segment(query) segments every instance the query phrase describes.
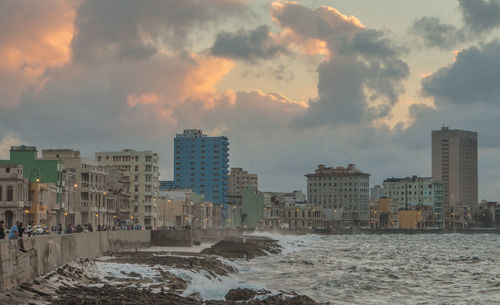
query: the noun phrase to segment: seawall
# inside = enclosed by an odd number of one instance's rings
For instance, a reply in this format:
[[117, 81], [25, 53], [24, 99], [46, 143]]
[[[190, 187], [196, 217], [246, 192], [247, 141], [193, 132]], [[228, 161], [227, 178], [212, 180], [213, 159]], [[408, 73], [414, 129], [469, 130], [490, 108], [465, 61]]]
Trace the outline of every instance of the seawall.
[[32, 281], [37, 277], [45, 274], [67, 263], [74, 261], [79, 258], [95, 258], [101, 255], [118, 251], [122, 249], [149, 246], [151, 241], [151, 231], [111, 231], [82, 233], [59, 235], [45, 235], [28, 238], [24, 238], [24, 247], [29, 252], [23, 253], [19, 249], [17, 240], [4, 240], [0, 241], [0, 291], [5, 291], [26, 282]]

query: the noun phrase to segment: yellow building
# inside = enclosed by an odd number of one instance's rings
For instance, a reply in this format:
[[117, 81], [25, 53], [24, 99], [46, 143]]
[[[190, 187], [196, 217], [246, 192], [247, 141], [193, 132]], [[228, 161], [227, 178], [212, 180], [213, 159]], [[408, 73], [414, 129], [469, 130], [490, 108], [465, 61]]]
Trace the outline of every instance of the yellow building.
[[31, 183], [30, 186], [31, 205], [30, 210], [31, 219], [34, 225], [41, 225], [49, 228], [56, 225], [56, 217], [57, 211], [59, 207], [57, 203], [57, 187], [52, 183], [37, 183]]
[[400, 210], [398, 213], [399, 223], [399, 227], [405, 229], [414, 229], [421, 228], [422, 220], [422, 212], [419, 210]]

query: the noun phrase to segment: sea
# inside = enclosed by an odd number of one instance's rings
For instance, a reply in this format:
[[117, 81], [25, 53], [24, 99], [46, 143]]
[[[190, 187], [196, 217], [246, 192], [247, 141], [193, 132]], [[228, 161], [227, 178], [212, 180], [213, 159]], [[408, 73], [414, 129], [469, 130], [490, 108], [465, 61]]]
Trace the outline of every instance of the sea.
[[[373, 235], [279, 235], [262, 233], [257, 235], [265, 236], [278, 240], [283, 248], [282, 254], [261, 257], [251, 260], [239, 260], [232, 262], [238, 266], [239, 272], [233, 279], [217, 281], [207, 290], [199, 288], [209, 298], [212, 290], [223, 291], [212, 296], [217, 297], [230, 288], [239, 287], [263, 288], [277, 291], [282, 290], [305, 294], [319, 302], [331, 302], [335, 304], [500, 304], [500, 234], [417, 234], [413, 235], [401, 234]], [[191, 285], [191, 290], [197, 290]]]
[[[239, 271], [234, 275], [214, 278], [206, 274], [183, 270], [169, 270], [191, 283], [184, 294], [189, 295], [195, 293], [205, 299], [224, 299], [224, 295], [231, 289], [239, 287], [269, 290], [276, 293], [280, 291], [291, 291], [306, 295], [319, 302], [331, 302], [331, 304], [500, 304], [500, 234], [395, 234], [373, 235], [369, 234], [347, 235], [282, 235], [266, 233], [255, 233], [254, 235], [269, 237], [278, 240], [283, 249], [282, 253], [247, 260], [241, 259], [223, 261]], [[136, 270], [144, 274], [148, 270]]]

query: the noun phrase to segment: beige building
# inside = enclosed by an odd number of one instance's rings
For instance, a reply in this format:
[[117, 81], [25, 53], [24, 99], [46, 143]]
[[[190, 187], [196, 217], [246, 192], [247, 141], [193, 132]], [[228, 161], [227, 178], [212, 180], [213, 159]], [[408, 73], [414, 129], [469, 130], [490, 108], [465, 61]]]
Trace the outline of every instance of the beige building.
[[372, 229], [378, 229], [397, 228], [399, 224], [398, 221], [398, 211], [399, 209], [397, 203], [389, 197], [382, 197], [375, 201], [370, 202], [370, 225]]
[[300, 205], [295, 206], [290, 206], [284, 207], [283, 222], [287, 228], [324, 228], [328, 226], [328, 223], [323, 212], [323, 206]]
[[119, 168], [109, 166], [111, 167], [103, 167], [107, 172], [106, 210], [106, 214], [104, 215], [103, 224], [113, 225], [113, 226], [126, 224], [131, 222], [130, 216], [130, 212], [132, 204], [132, 196], [130, 192], [130, 180], [124, 171]]
[[171, 228], [174, 227], [178, 229], [188, 226], [192, 228], [198, 228], [203, 229], [220, 227], [220, 208], [212, 203], [205, 201], [203, 195], [197, 194], [188, 189], [175, 189], [173, 190], [164, 190], [160, 191], [160, 197], [158, 210], [159, 220], [159, 227]]
[[341, 167], [332, 168], [319, 165], [314, 174], [307, 174], [307, 193], [308, 203], [315, 206], [322, 206], [326, 217], [330, 222], [330, 226], [337, 228], [354, 228], [352, 227], [366, 228], [370, 228], [369, 217], [369, 174], [356, 169], [355, 164], [349, 164], [347, 168]]
[[131, 182], [130, 189], [133, 204], [130, 209], [130, 217], [138, 224], [155, 228], [159, 226], [158, 217], [159, 183], [159, 158], [158, 154], [151, 151], [138, 151], [127, 149], [117, 152], [95, 152], [95, 158], [100, 166], [110, 166], [117, 167], [123, 170], [129, 178]]
[[28, 199], [28, 182], [23, 175], [23, 165], [15, 164], [10, 165], [6, 164], [0, 164], [0, 220], [4, 220], [5, 224], [5, 228], [10, 228], [16, 221], [20, 221], [24, 223], [28, 223], [29, 202]]
[[229, 190], [228, 192], [230, 196], [241, 196], [243, 189], [250, 189], [254, 191], [258, 189], [258, 176], [255, 174], [250, 174], [246, 171], [241, 168], [232, 168], [229, 177]]
[[76, 186], [75, 190], [76, 194], [74, 223], [78, 225], [91, 224], [94, 228], [100, 224], [102, 225], [107, 213], [106, 207], [107, 177], [107, 171], [99, 167], [97, 161], [81, 157], [80, 152], [70, 149], [50, 149], [42, 151], [42, 160], [58, 160], [63, 162], [63, 169], [74, 171], [76, 177], [74, 186]]
[[445, 209], [445, 221], [447, 226], [458, 227], [464, 227], [466, 222], [470, 222], [467, 218], [468, 213], [477, 207], [478, 203], [478, 143], [477, 132], [458, 130], [451, 130], [447, 127], [442, 127], [441, 130], [432, 130], [432, 174], [434, 178], [443, 183], [443, 197]]

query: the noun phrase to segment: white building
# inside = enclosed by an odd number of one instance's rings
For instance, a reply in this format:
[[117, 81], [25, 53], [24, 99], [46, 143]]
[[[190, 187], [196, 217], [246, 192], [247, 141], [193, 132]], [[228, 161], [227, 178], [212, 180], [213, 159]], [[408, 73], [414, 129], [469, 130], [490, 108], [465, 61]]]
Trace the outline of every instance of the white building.
[[370, 174], [364, 173], [357, 169], [354, 164], [349, 164], [347, 168], [341, 167], [332, 168], [319, 165], [314, 174], [307, 174], [307, 199], [310, 204], [315, 205], [323, 206], [325, 217], [330, 221], [330, 225], [337, 228], [350, 228], [354, 227], [369, 228], [369, 178]]
[[118, 152], [96, 152], [95, 157], [99, 165], [104, 166], [111, 166], [118, 167], [123, 170], [130, 181], [130, 192], [132, 195], [132, 201], [130, 217], [138, 224], [155, 228], [158, 226], [158, 219], [157, 208], [159, 196], [159, 158], [158, 154], [151, 151], [135, 151], [130, 149], [126, 149]]

